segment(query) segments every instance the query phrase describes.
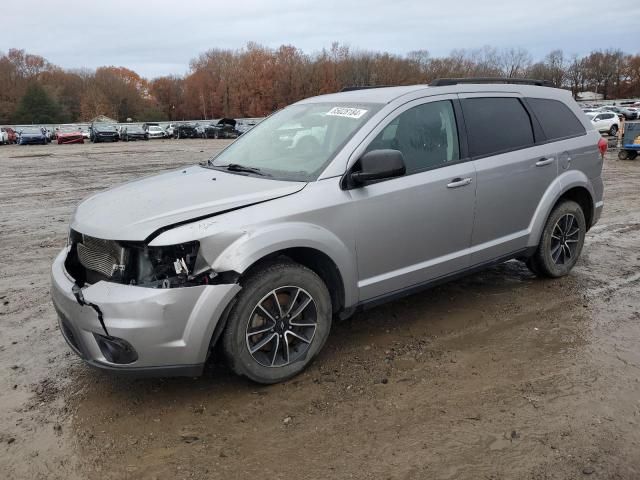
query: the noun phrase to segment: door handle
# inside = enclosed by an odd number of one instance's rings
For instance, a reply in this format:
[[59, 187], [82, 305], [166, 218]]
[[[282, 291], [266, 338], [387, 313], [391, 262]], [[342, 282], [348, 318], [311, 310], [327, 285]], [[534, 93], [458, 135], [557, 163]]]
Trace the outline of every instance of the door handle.
[[554, 160], [554, 158], [543, 158], [536, 162], [536, 166], [539, 167], [540, 167], [552, 164]]
[[472, 178], [464, 178], [456, 177], [458, 178], [454, 178], [451, 182], [447, 184], [447, 188], [457, 188], [468, 185], [472, 183]]

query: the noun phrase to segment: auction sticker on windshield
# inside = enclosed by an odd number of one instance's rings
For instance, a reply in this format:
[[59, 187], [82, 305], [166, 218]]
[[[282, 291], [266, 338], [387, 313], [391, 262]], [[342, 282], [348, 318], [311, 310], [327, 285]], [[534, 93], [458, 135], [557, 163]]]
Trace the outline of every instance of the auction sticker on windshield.
[[368, 111], [364, 109], [353, 108], [347, 107], [334, 107], [325, 115], [332, 116], [337, 116], [357, 119], [363, 116]]

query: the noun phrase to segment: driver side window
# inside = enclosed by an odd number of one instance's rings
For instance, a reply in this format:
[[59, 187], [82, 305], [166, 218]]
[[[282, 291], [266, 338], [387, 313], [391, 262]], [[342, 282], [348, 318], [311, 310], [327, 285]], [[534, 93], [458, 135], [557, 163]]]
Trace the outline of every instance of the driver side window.
[[427, 103], [412, 108], [400, 114], [384, 128], [368, 146], [367, 151], [379, 149], [395, 149], [403, 153], [407, 174], [414, 173], [451, 163], [459, 160], [459, 150], [458, 135], [452, 102], [447, 100]]

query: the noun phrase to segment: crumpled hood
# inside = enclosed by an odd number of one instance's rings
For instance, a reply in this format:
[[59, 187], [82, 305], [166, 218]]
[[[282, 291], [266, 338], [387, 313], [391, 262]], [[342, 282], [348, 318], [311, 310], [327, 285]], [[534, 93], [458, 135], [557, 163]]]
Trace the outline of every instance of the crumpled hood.
[[300, 191], [307, 183], [280, 181], [229, 173], [223, 171], [194, 166], [183, 169], [168, 172], [127, 183], [94, 195], [86, 199], [77, 207], [71, 222], [71, 228], [81, 233], [98, 238], [113, 240], [143, 241], [160, 228], [252, 204], [281, 197]]

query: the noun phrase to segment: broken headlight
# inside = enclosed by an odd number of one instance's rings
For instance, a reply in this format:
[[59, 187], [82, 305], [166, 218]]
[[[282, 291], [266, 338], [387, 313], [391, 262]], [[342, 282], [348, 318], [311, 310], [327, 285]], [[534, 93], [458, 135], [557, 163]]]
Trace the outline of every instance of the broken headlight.
[[154, 288], [170, 288], [199, 285], [208, 283], [208, 279], [213, 273], [209, 270], [204, 272], [196, 273], [196, 266], [199, 246], [199, 242], [195, 241], [177, 245], [157, 247], [132, 248], [135, 252], [132, 259], [135, 275], [128, 283], [136, 285]]

